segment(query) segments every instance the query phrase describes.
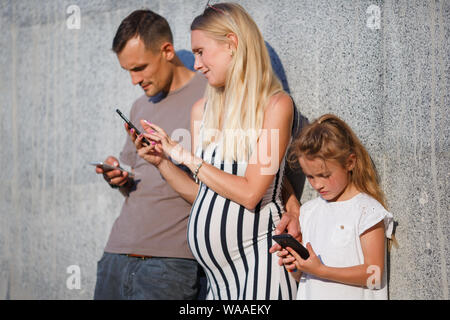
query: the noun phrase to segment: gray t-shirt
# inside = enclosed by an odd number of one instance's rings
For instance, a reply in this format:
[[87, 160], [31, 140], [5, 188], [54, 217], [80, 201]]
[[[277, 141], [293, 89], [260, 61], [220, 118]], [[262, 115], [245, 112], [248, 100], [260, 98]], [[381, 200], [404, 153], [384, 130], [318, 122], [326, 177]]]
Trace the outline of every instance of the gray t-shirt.
[[[187, 243], [187, 226], [191, 205], [169, 186], [156, 168], [138, 156], [136, 149], [129, 136], [120, 155], [120, 162], [130, 166], [135, 169], [135, 186], [125, 200], [120, 214], [113, 226], [105, 251], [112, 253], [122, 253], [166, 257], [185, 258], [194, 259]], [[185, 86], [163, 97], [159, 96], [149, 98], [145, 95], [135, 101], [130, 113], [130, 119], [137, 128], [143, 131], [139, 120], [144, 119], [163, 128], [168, 135], [181, 142], [184, 147], [190, 150], [190, 116], [191, 108], [196, 101], [203, 97], [206, 86], [206, 79], [200, 74], [196, 74]]]

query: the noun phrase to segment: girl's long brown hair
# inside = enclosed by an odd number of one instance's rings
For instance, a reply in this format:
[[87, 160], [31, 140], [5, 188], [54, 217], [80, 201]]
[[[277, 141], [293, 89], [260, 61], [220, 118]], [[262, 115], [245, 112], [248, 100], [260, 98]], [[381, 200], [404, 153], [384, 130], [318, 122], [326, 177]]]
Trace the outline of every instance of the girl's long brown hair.
[[288, 160], [291, 165], [297, 162], [300, 157], [305, 157], [309, 159], [318, 158], [325, 160], [336, 160], [345, 168], [348, 158], [353, 153], [356, 157], [356, 162], [355, 166], [351, 172], [351, 181], [358, 190], [371, 196], [381, 203], [386, 209], [385, 196], [379, 185], [379, 179], [374, 165], [367, 151], [353, 131], [343, 120], [332, 114], [325, 114], [303, 129], [299, 137], [293, 142]]

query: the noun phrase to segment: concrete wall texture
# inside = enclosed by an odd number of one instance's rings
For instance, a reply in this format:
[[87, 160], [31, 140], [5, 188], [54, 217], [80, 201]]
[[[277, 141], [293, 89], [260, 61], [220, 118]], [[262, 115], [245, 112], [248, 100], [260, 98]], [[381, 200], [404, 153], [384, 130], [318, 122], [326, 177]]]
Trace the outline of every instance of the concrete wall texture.
[[[115, 31], [123, 18], [135, 9], [149, 8], [166, 17], [173, 28], [176, 50], [190, 50], [190, 23], [204, 8], [206, 0], [116, 1], [63, 0], [59, 1], [1, 0], [0, 5], [0, 145], [0, 299], [92, 299], [96, 277], [96, 263], [100, 258], [112, 225], [121, 208], [122, 197], [108, 186], [87, 163], [118, 154], [126, 138], [121, 121], [114, 111], [117, 106], [128, 114], [132, 103], [143, 91], [131, 85], [129, 75], [121, 69], [110, 48]], [[247, 9], [259, 26], [266, 40], [279, 60], [276, 65], [301, 114], [310, 121], [325, 113], [336, 113], [352, 126], [371, 154], [379, 172], [390, 210], [398, 223], [397, 236], [400, 247], [392, 250], [390, 257], [390, 299], [449, 299], [450, 234], [449, 209], [449, 147], [450, 1], [386, 0], [357, 1], [337, 0], [238, 0]], [[302, 196], [303, 202], [316, 196], [307, 184]]]

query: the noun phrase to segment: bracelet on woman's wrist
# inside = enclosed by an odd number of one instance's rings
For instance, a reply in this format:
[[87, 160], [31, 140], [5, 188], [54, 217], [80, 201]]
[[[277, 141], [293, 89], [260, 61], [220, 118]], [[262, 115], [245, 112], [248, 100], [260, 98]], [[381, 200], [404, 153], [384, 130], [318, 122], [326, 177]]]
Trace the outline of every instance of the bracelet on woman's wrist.
[[200, 169], [203, 164], [203, 159], [196, 167], [193, 173], [193, 177], [195, 181], [195, 182], [197, 185], [199, 181], [198, 177], [198, 174]]

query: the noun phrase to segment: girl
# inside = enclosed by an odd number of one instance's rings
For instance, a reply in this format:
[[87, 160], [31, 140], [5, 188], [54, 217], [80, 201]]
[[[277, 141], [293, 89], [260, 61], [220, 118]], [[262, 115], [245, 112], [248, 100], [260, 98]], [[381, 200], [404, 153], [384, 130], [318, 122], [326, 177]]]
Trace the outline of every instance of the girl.
[[311, 185], [321, 196], [302, 205], [300, 211], [300, 225], [303, 241], [311, 256], [305, 261], [292, 248], [283, 249], [278, 253], [280, 265], [284, 264], [299, 283], [297, 299], [387, 299], [387, 291], [385, 266], [386, 236], [390, 238], [392, 231], [392, 216], [385, 208], [384, 196], [379, 186], [375, 169], [367, 152], [350, 127], [336, 116], [327, 113], [305, 128], [294, 144], [290, 159], [298, 159], [303, 171]]
[[[205, 75], [208, 81], [205, 97], [194, 104], [191, 115], [191, 133], [193, 154], [171, 139], [161, 127], [146, 121], [140, 121], [152, 143], [148, 148], [142, 145], [142, 136], [135, 140], [139, 155], [156, 165], [168, 183], [188, 201], [193, 203], [188, 228], [188, 242], [193, 255], [204, 268], [208, 281], [207, 299], [295, 299], [296, 285], [283, 266], [279, 265], [277, 256], [269, 253], [272, 243], [271, 235], [275, 227], [280, 223], [283, 212], [281, 198], [281, 184], [286, 150], [291, 138], [291, 128], [293, 119], [293, 101], [283, 90], [272, 69], [269, 55], [260, 31], [248, 13], [238, 4], [222, 3], [207, 6], [203, 14], [195, 18], [191, 26], [191, 44], [195, 59], [195, 69]], [[188, 167], [193, 174], [194, 180], [170, 161], [169, 156], [172, 160]], [[298, 225], [297, 213], [294, 221]]]

